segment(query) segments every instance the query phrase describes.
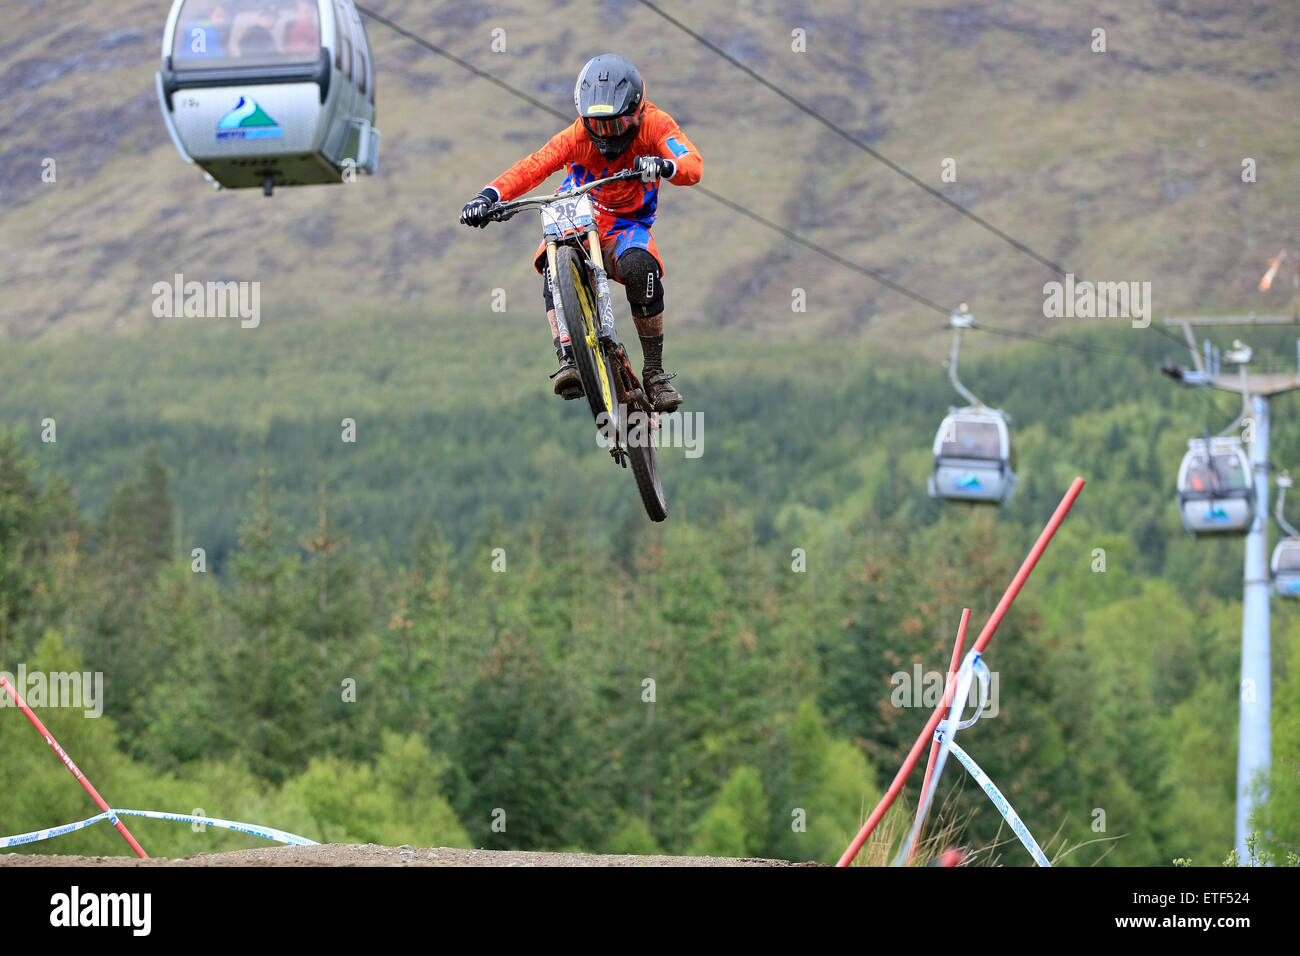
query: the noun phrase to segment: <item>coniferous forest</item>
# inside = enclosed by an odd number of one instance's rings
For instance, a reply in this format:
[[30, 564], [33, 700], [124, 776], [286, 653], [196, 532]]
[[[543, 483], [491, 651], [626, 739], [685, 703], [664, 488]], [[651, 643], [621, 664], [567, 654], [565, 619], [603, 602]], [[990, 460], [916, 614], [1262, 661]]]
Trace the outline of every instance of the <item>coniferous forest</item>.
[[[188, 326], [133, 339], [21, 344], [0, 355], [0, 670], [102, 672], [103, 716], [38, 707], [44, 721], [112, 804], [255, 821], [323, 841], [835, 860], [886, 786], [935, 702], [901, 678], [945, 669], [961, 608], [971, 607], [974, 636], [1074, 474], [1089, 483], [985, 655], [998, 680], [997, 712], [963, 735], [963, 743], [1062, 865], [1222, 863], [1232, 845], [1241, 605], [1240, 543], [1192, 541], [1178, 523], [1171, 488], [1186, 440], [1235, 416], [1229, 400], [1175, 389], [1156, 369], [1178, 343], [1129, 328], [1071, 334], [1079, 349], [1024, 343], [971, 355], [962, 368], [968, 382], [998, 384], [997, 404], [1012, 413], [1023, 482], [1014, 503], [1001, 511], [935, 502], [924, 493], [934, 429], [953, 398], [938, 364], [883, 354], [867, 332], [858, 343], [677, 340], [704, 431], [700, 457], [661, 452], [671, 518], [655, 527], [641, 515], [630, 475], [613, 467], [572, 405], [539, 394], [547, 357], [534, 340], [454, 320], [395, 316], [322, 322], [306, 340], [301, 323], [260, 329], [254, 339], [228, 327]], [[1300, 630], [1294, 610], [1274, 600], [1274, 770], [1259, 825], [1264, 858], [1283, 863], [1300, 840]], [[15, 709], [0, 710], [0, 748], [13, 786], [0, 794], [0, 832], [16, 833], [89, 817], [87, 798]], [[950, 762], [936, 818], [990, 863], [1028, 864], [992, 807]], [[138, 820], [132, 828], [155, 856], [258, 845], [244, 835]], [[118, 835], [102, 826], [59, 839], [58, 853], [123, 853]], [[1273, 458], [1300, 462], [1300, 437], [1278, 405]], [[443, 349], [461, 356], [450, 378], [429, 381], [427, 357]], [[913, 777], [891, 833], [914, 806], [920, 774]], [[340, 440], [342, 419], [354, 419], [356, 441]]]

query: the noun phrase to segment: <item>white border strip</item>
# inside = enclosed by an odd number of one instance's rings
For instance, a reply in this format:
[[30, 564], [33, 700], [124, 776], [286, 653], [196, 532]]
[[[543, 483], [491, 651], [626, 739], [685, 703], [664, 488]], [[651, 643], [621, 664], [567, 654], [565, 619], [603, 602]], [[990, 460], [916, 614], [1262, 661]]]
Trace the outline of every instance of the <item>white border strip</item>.
[[952, 739], [947, 742], [952, 753], [963, 765], [988, 796], [1037, 863], [1040, 867], [1050, 867], [1051, 864], [1022, 821], [1001, 792], [969, 755]]

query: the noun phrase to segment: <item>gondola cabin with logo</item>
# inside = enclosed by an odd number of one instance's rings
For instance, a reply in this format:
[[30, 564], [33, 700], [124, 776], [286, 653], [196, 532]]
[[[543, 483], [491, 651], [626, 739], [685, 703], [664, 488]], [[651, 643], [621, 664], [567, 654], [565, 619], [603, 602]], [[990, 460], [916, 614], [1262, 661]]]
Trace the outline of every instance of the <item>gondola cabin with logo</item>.
[[164, 32], [161, 68], [155, 79], [165, 124], [182, 158], [201, 167], [209, 179], [220, 188], [261, 188], [269, 197], [274, 188], [353, 181], [357, 172], [376, 172], [379, 135], [375, 127], [375, 73], [365, 33], [352, 0], [298, 0], [294, 2], [261, 2], [257, 0], [175, 0]]
[[1234, 436], [1219, 436], [1209, 439], [1191, 439], [1180, 467], [1177, 480], [1179, 512], [1186, 530], [1197, 536], [1212, 535], [1243, 535], [1248, 533], [1255, 519], [1256, 497], [1250, 463], [1240, 439]]

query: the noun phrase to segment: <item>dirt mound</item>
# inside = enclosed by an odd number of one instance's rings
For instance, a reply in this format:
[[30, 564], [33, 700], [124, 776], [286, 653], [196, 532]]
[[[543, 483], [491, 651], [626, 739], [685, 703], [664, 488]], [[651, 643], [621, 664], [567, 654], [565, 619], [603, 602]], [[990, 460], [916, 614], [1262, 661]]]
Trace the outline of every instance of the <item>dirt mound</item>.
[[333, 844], [307, 847], [293, 846], [259, 848], [179, 858], [154, 858], [146, 860], [117, 856], [98, 856], [0, 854], [0, 866], [193, 866], [216, 867], [267, 866], [437, 866], [460, 867], [487, 866], [522, 867], [545, 866], [576, 867], [591, 866], [638, 867], [765, 867], [812, 866], [816, 864], [763, 859], [739, 859], [710, 857], [613, 855], [562, 852], [475, 850], [451, 848], [425, 848]]

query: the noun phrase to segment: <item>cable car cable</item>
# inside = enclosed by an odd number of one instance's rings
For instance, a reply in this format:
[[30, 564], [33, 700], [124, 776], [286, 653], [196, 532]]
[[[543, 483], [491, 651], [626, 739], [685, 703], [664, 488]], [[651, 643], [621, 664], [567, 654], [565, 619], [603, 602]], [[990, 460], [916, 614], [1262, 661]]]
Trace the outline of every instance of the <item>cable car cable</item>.
[[1033, 340], [1043, 344], [1068, 348], [1078, 351], [1096, 354], [1115, 356], [1127, 356], [1132, 354], [1128, 352], [1072, 342], [1064, 338], [1053, 338], [1026, 331], [995, 328], [979, 323], [973, 323], [971, 327], [980, 331], [988, 332], [992, 334]]
[[[835, 263], [867, 277], [947, 318], [954, 311], [871, 268], [855, 263], [817, 243], [764, 217], [745, 206], [698, 184], [693, 190], [770, 229]], [[358, 12], [372, 19], [411, 41], [537, 108], [563, 121], [569, 121], [570, 117], [565, 113], [466, 61], [362, 4], [355, 4]], [[998, 329], [974, 323], [973, 328], [1001, 335], [1031, 339], [1042, 343], [1096, 354], [1125, 355], [1130, 353], [1099, 348], [1019, 331]]]
[[1036, 251], [1025, 243], [1008, 234], [969, 209], [923, 181], [915, 175], [868, 144], [762, 76], [669, 14], [649, 0], [638, 0], [638, 2], [744, 72], [754, 80], [906, 179], [1021, 252], [1031, 257], [1063, 278], [1067, 274], [1063, 267]]
[[445, 58], [471, 73], [526, 101], [535, 107], [563, 119], [569, 119], [562, 112], [501, 80], [495, 76], [477, 67], [418, 35], [402, 27], [390, 19], [359, 3], [354, 4], [358, 12], [378, 22], [404, 37], [436, 54]]
[[[876, 270], [857, 264], [822, 246], [701, 185], [696, 185], [693, 190], [766, 227], [836, 263], [874, 280], [896, 292], [946, 317], [953, 311], [926, 296], [906, 287]], [[536, 107], [566, 122], [571, 119], [568, 115], [489, 73], [476, 67], [435, 44], [402, 27], [393, 21], [361, 4], [355, 4], [358, 11], [423, 47]]]
[[902, 285], [871, 268], [859, 265], [821, 246], [729, 199], [700, 185], [695, 185], [694, 190], [748, 218], [778, 232], [792, 241], [804, 246], [828, 259], [869, 278], [945, 316], [950, 315], [952, 310], [941, 305], [933, 300]]
[[1186, 341], [1163, 327], [1159, 325], [1152, 325], [1150, 328], [1173, 341], [1183, 348], [1187, 347]]

